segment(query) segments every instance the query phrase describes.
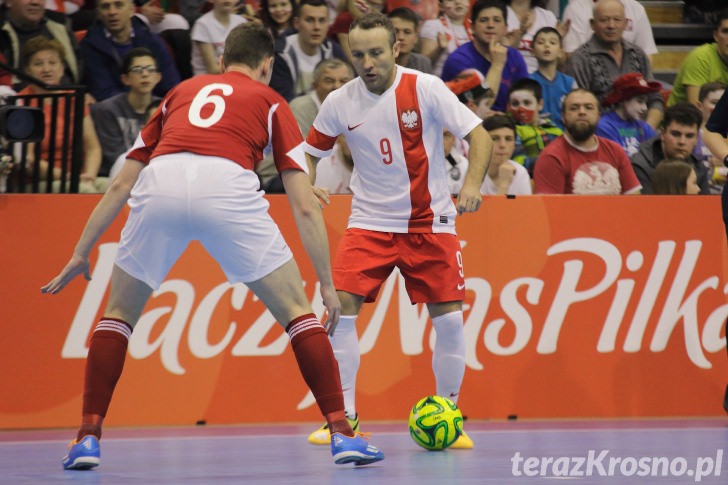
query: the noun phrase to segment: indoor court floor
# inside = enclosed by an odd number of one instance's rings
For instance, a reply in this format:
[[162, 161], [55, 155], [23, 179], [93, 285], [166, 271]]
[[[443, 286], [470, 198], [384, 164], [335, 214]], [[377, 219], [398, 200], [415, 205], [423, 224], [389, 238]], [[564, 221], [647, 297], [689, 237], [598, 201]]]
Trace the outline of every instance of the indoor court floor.
[[364, 431], [373, 432], [372, 442], [384, 451], [386, 460], [366, 467], [338, 466], [332, 462], [329, 448], [307, 444], [305, 436], [317, 426], [313, 424], [166, 427], [162, 428], [106, 428], [102, 442], [101, 466], [91, 471], [63, 471], [60, 463], [74, 430], [0, 430], [0, 484], [201, 484], [390, 484], [419, 485], [541, 483], [598, 484], [728, 483], [728, 457], [722, 454], [728, 446], [728, 418], [693, 419], [526, 421], [467, 421], [465, 428], [475, 443], [474, 450], [449, 450], [433, 453], [420, 448], [410, 439], [405, 423], [363, 423]]

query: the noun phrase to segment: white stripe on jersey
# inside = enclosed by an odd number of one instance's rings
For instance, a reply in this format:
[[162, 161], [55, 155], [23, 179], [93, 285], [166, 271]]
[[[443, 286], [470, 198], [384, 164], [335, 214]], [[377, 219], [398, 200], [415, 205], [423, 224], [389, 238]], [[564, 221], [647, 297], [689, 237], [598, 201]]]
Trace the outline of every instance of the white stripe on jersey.
[[306, 152], [304, 151], [303, 142], [298, 145], [285, 154], [292, 160], [307, 174], [309, 174], [309, 167], [306, 158]]
[[272, 152], [273, 130], [272, 131], [273, 123], [273, 118], [275, 111], [279, 108], [279, 103], [274, 103], [270, 108], [268, 112], [267, 128], [269, 144], [264, 148], [263, 152], [265, 157], [268, 157]]

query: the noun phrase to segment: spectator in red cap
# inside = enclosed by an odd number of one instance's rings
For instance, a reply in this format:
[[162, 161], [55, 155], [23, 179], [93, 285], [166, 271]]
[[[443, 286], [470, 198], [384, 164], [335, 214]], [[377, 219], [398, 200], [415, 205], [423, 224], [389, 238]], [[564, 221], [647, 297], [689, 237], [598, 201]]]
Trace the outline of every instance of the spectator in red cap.
[[602, 106], [612, 109], [602, 115], [597, 125], [596, 134], [620, 144], [628, 156], [635, 154], [638, 150], [640, 143], [655, 136], [656, 132], [644, 119], [648, 110], [648, 94], [659, 92], [661, 88], [660, 82], [647, 82], [641, 73], [634, 72], [621, 75], [613, 82], [611, 90], [602, 100]]
[[450, 90], [457, 95], [458, 99], [475, 113], [479, 118], [484, 119], [491, 114], [490, 109], [496, 99], [493, 91], [488, 85], [482, 73], [475, 69], [468, 69], [463, 71], [454, 78], [446, 83]]
[[[455, 78], [445, 83], [452, 92], [458, 97], [459, 101], [465, 105], [482, 120], [492, 115], [491, 108], [495, 100], [495, 94], [488, 85], [482, 73], [475, 69], [466, 69], [458, 74]], [[457, 196], [464, 181], [463, 177], [468, 167], [468, 146], [466, 141], [456, 139], [449, 131], [445, 131], [443, 135], [445, 155], [448, 162], [449, 184], [451, 194]]]

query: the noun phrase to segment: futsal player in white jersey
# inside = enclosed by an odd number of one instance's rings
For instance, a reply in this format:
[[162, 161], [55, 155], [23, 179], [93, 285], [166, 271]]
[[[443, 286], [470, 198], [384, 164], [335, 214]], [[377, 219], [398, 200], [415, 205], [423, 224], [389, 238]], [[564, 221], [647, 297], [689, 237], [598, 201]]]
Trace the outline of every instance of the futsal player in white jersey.
[[[331, 153], [338, 135], [343, 134], [350, 148], [354, 163], [350, 187], [353, 193], [352, 212], [333, 264], [334, 283], [342, 304], [342, 314], [337, 324], [329, 325], [329, 333], [339, 366], [347, 416], [355, 430], [359, 424], [355, 404], [355, 383], [360, 357], [355, 321], [362, 304], [374, 301], [381, 286], [395, 267], [400, 268], [411, 303], [426, 303], [437, 336], [433, 356], [433, 368], [436, 380], [436, 393], [457, 401], [465, 369], [465, 349], [462, 308], [465, 284], [460, 243], [455, 232], [455, 218], [458, 213], [478, 211], [481, 203], [480, 187], [483, 182], [491, 152], [491, 141], [479, 118], [460, 102], [439, 78], [395, 65], [399, 47], [391, 22], [382, 14], [368, 14], [352, 22], [348, 40], [358, 77], [330, 94], [323, 103], [304, 144], [313, 164]], [[448, 186], [448, 168], [443, 149], [443, 128], [470, 143], [469, 168], [456, 205], [452, 201]], [[312, 444], [326, 444], [330, 438], [325, 426], [308, 437]], [[456, 448], [472, 448], [473, 444], [466, 434], [452, 446]], [[326, 195], [317, 191], [317, 195], [326, 201]]]
[[[346, 418], [337, 365], [325, 328], [316, 318], [303, 291], [299, 270], [276, 224], [272, 221], [254, 169], [266, 146], [271, 146], [303, 243], [321, 283], [321, 293], [329, 318], [327, 323], [336, 324], [341, 307], [331, 274], [327, 239], [321, 211], [311, 194], [307, 160], [300, 148], [302, 138], [294, 116], [281, 96], [268, 87], [274, 58], [273, 39], [265, 27], [250, 23], [235, 27], [227, 37], [220, 67], [223, 74], [197, 76], [173, 88], [140, 134], [127, 157], [126, 163], [92, 214], [67, 266], [41, 290], [54, 295], [80, 273], [89, 279], [89, 255], [96, 242], [128, 200], [131, 211], [122, 233], [111, 278], [111, 292], [105, 314], [92, 333], [87, 360], [81, 425], [62, 462], [64, 469], [88, 469], [99, 465], [102, 424], [124, 364], [129, 338], [151, 293], [160, 286], [170, 268], [191, 240], [199, 240], [222, 268], [231, 283], [243, 282], [256, 294], [287, 332], [300, 370], [332, 432], [331, 449], [335, 463], [363, 465], [384, 459], [384, 454], [353, 431]], [[269, 396], [260, 394], [261, 405]]]

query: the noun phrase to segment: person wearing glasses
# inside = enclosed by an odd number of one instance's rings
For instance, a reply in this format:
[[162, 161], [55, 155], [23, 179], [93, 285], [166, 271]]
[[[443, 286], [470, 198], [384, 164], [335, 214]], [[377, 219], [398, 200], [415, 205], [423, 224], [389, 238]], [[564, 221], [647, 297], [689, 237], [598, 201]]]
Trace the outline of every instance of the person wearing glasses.
[[134, 47], [145, 47], [152, 52], [159, 70], [160, 78], [153, 92], [159, 96], [163, 96], [173, 87], [179, 84], [181, 78], [170, 49], [160, 36], [150, 31], [144, 22], [134, 16], [134, 0], [97, 0], [97, 20], [90, 28], [80, 44], [81, 53], [84, 63], [83, 83], [87, 85], [90, 93], [98, 102], [128, 90], [122, 81], [123, 67], [123, 59]]
[[147, 120], [147, 109], [150, 104], [161, 98], [151, 94], [161, 78], [155, 57], [149, 49], [141, 47], [132, 49], [123, 60], [121, 80], [124, 85], [128, 87], [129, 91], [115, 95], [101, 102], [91, 105], [91, 113], [96, 131], [102, 148], [102, 162], [98, 173], [103, 176], [109, 176], [111, 168], [116, 160], [130, 149]]

